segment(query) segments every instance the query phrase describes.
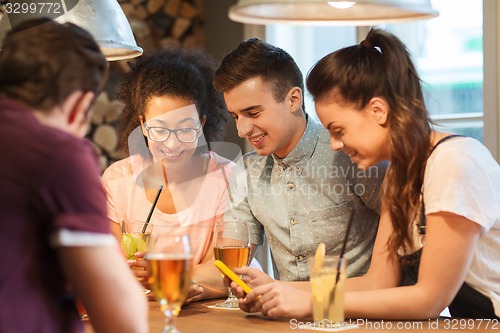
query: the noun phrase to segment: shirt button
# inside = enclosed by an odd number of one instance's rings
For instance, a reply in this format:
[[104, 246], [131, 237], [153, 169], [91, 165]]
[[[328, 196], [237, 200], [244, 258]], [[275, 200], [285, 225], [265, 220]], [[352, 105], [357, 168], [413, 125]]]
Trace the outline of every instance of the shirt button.
[[292, 218], [290, 221], [290, 222], [292, 225], [296, 225], [297, 223], [297, 221], [296, 220]]
[[298, 262], [302, 262], [304, 259], [304, 257], [300, 255], [296, 257], [296, 258]]
[[288, 183], [287, 185], [288, 189], [292, 189], [296, 186], [292, 183]]

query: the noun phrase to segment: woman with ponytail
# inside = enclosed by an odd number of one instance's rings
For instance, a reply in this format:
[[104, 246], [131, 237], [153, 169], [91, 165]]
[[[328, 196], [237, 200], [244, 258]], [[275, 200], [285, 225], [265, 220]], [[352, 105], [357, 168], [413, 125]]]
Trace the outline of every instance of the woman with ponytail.
[[[365, 276], [348, 279], [346, 286], [345, 313], [347, 318], [398, 319], [424, 319], [438, 317], [447, 306], [451, 315], [464, 318], [498, 318], [500, 314], [500, 174], [500, 167], [485, 147], [475, 139], [434, 130], [425, 105], [419, 77], [405, 46], [396, 36], [382, 30], [372, 29], [361, 44], [340, 49], [322, 58], [310, 71], [307, 80], [307, 88], [314, 99], [317, 113], [322, 123], [330, 132], [332, 149], [344, 151], [363, 170], [383, 160], [391, 160], [382, 191], [382, 212], [370, 268]], [[270, 317], [310, 318], [312, 311], [312, 299], [309, 285], [301, 284], [287, 285], [278, 282], [257, 286], [241, 302], [242, 309], [253, 312], [260, 311]], [[246, 272], [248, 283], [258, 282], [258, 274]]]

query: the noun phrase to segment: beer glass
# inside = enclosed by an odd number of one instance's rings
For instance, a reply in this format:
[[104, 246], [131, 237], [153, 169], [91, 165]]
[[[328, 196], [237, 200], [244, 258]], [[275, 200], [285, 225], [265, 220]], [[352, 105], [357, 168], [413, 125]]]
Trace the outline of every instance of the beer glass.
[[[214, 256], [216, 260], [220, 260], [230, 268], [240, 267], [248, 265], [250, 254], [250, 243], [248, 226], [245, 221], [235, 220], [231, 220], [225, 221], [221, 220], [216, 223], [214, 231]], [[238, 301], [236, 297], [232, 293], [231, 288], [228, 288], [228, 297], [224, 302], [215, 304], [216, 307], [227, 308], [239, 308]]]
[[148, 277], [148, 281], [165, 317], [165, 325], [163, 333], [179, 333], [175, 325], [175, 318], [179, 313], [188, 293], [193, 271], [193, 255], [191, 249], [188, 232], [172, 234], [162, 232], [156, 232], [150, 236], [148, 248], [145, 257], [147, 263]]

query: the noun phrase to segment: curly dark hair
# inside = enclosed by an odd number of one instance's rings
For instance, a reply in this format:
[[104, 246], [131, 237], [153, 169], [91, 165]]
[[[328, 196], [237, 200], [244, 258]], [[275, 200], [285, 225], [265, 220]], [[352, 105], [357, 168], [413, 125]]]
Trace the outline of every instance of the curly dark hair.
[[216, 91], [213, 86], [213, 81], [215, 69], [215, 64], [212, 58], [200, 49], [169, 48], [146, 55], [140, 57], [127, 75], [118, 92], [118, 96], [125, 104], [119, 127], [119, 147], [128, 153], [128, 138], [131, 132], [140, 125], [139, 116], [144, 116], [147, 103], [152, 97], [168, 96], [179, 97], [191, 100], [195, 105], [201, 118], [206, 115], [206, 122], [203, 130], [207, 143], [222, 140], [225, 126], [228, 120], [228, 114], [222, 94]]

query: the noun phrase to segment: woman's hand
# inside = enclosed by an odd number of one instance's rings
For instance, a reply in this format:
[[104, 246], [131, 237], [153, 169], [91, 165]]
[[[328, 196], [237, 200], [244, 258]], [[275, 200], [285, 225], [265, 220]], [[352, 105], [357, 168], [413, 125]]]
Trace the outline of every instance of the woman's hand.
[[191, 302], [200, 300], [202, 295], [204, 291], [204, 288], [202, 287], [194, 281], [191, 281], [191, 282], [187, 296], [186, 301], [185, 299], [184, 305], [190, 304]]
[[128, 265], [132, 268], [132, 270], [140, 283], [142, 284], [144, 288], [149, 289], [150, 289], [150, 285], [149, 285], [147, 277], [148, 277], [147, 270], [147, 264], [145, 260], [143, 259], [145, 252], [137, 252], [133, 255], [138, 259], [134, 260], [129, 260], [127, 261]]

